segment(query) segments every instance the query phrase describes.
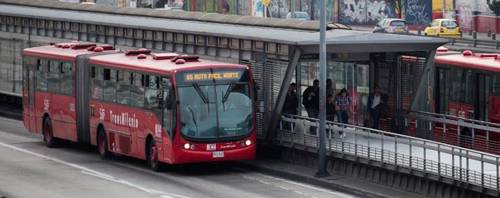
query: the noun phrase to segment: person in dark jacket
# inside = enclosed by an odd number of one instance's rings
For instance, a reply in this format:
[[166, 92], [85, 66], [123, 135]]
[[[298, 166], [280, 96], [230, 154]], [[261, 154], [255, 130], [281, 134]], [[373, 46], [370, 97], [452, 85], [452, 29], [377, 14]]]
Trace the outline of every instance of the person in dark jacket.
[[329, 94], [327, 97], [326, 109], [327, 119], [328, 121], [332, 121], [333, 123], [335, 116], [336, 112], [335, 105], [335, 98], [333, 94]]
[[298, 111], [298, 104], [299, 104], [296, 91], [296, 85], [295, 83], [291, 83], [288, 90], [282, 112], [285, 114], [297, 115]]
[[319, 79], [318, 81], [317, 79], [313, 81], [313, 86], [308, 87], [303, 93], [303, 104], [307, 112], [309, 117], [314, 118], [318, 118], [319, 110]]

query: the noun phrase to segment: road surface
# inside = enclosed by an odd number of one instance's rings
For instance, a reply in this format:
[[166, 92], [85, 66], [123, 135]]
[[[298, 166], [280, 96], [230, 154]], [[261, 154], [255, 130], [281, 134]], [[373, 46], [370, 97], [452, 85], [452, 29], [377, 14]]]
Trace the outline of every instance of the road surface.
[[227, 197], [238, 198], [268, 197], [307, 198], [336, 197], [343, 198], [352, 196], [329, 190], [266, 175], [241, 168], [234, 164], [225, 163], [182, 166], [171, 168], [165, 172], [159, 173], [151, 171], [145, 166], [143, 161], [122, 157], [109, 160], [101, 160], [93, 148], [84, 148], [70, 144], [54, 149], [46, 148], [39, 137], [28, 133], [20, 121], [0, 117], [0, 197], [14, 198], [47, 197], [56, 198], [79, 197], [135, 197], [182, 198]]

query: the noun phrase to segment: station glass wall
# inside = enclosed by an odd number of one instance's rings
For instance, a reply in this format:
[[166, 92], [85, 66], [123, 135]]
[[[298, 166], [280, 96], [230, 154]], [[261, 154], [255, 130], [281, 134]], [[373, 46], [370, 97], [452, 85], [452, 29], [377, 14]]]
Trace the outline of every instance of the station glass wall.
[[[327, 67], [327, 78], [333, 80], [335, 91], [334, 89], [335, 95], [339, 93], [341, 89], [345, 88], [347, 89], [352, 100], [351, 107], [351, 111], [352, 113], [349, 118], [349, 123], [359, 125], [366, 126], [368, 121], [367, 105], [369, 90], [369, 64], [362, 62], [345, 62], [329, 61]], [[298, 96], [302, 97], [302, 94], [308, 86], [312, 86], [314, 80], [319, 78], [319, 63], [314, 61], [310, 62], [303, 61], [299, 63], [300, 75], [300, 79], [294, 78], [291, 82], [296, 82], [301, 85], [297, 87], [297, 92], [300, 92]], [[308, 115], [300, 101], [300, 112], [303, 117]]]

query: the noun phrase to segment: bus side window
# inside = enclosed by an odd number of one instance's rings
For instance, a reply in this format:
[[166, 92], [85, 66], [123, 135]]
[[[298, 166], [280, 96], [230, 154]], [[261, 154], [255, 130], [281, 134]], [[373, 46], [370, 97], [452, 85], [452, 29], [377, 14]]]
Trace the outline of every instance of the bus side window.
[[131, 77], [130, 72], [126, 71], [117, 71], [117, 84], [116, 91], [117, 99], [116, 99], [119, 104], [129, 105], [130, 97], [130, 93]]
[[103, 72], [104, 81], [103, 86], [103, 100], [107, 102], [116, 102], [116, 85], [117, 79], [116, 70], [108, 69], [104, 69]]
[[95, 66], [94, 65], [91, 69], [91, 95], [92, 99], [101, 100], [102, 100], [103, 90], [103, 76], [104, 78], [103, 70], [102, 68]]
[[145, 85], [146, 89], [145, 90], [145, 104], [146, 108], [152, 110], [159, 109], [158, 94], [160, 93], [159, 90], [159, 78], [155, 76], [146, 75], [145, 80]]
[[47, 91], [47, 79], [48, 61], [43, 59], [40, 59], [36, 68], [36, 75], [35, 73], [36, 79], [36, 90], [39, 91]]
[[61, 86], [60, 84], [61, 91], [59, 91], [63, 94], [68, 95], [74, 95], [73, 90], [73, 86], [74, 82], [73, 77], [73, 64], [69, 62], [62, 62], [61, 67]]
[[132, 79], [130, 92], [131, 96], [131, 106], [141, 108], [145, 107], [144, 106], [144, 76], [146, 75], [136, 73], [132, 73]]
[[52, 93], [60, 93], [60, 79], [61, 69], [60, 65], [61, 63], [62, 62], [50, 60], [52, 61], [49, 61], [48, 74], [47, 78], [48, 84], [48, 91]]

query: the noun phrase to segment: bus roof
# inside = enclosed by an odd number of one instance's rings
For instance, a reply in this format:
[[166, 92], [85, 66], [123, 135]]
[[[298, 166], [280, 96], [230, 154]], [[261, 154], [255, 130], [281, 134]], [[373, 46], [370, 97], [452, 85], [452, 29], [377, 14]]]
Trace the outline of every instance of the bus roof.
[[46, 58], [53, 59], [68, 61], [75, 61], [76, 57], [81, 55], [96, 53], [92, 50], [88, 50], [89, 47], [98, 45], [91, 43], [69, 42], [67, 43], [58, 43], [53, 45], [41, 46], [37, 47], [27, 48], [23, 50], [23, 55], [34, 56]]
[[493, 72], [500, 72], [500, 54], [473, 53], [470, 51], [465, 51], [462, 53], [452, 53], [454, 52], [437, 53], [435, 60], [435, 64], [444, 64], [463, 68], [476, 69], [488, 71]]
[[[194, 60], [189, 60], [177, 62], [173, 61], [175, 58], [182, 59], [182, 56], [171, 53], [150, 54], [130, 55], [126, 55], [126, 53], [116, 53], [114, 54], [109, 54], [91, 57], [89, 63], [94, 64], [113, 67], [137, 71], [142, 71], [152, 73], [170, 74], [178, 71], [182, 71], [215, 67], [226, 68], [247, 68], [247, 66], [238, 64], [227, 63], [221, 62], [202, 59], [199, 59], [195, 56], [187, 56]], [[155, 59], [154, 56], [168, 56], [172, 56], [167, 59]]]

